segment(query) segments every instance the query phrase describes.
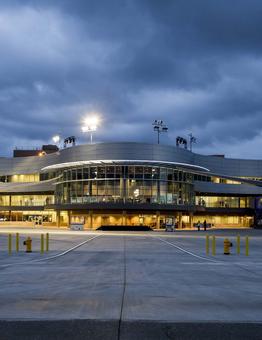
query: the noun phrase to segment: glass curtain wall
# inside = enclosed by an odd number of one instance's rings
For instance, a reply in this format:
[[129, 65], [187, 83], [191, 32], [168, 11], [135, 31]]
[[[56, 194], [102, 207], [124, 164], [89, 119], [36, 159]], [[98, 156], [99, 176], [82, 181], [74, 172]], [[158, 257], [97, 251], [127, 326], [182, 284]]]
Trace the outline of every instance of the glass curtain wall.
[[178, 205], [194, 205], [194, 194], [191, 174], [179, 169], [167, 168], [165, 167], [121, 165], [105, 165], [103, 166], [89, 166], [78, 168], [64, 170], [62, 180], [56, 186], [56, 204], [63, 204], [101, 202], [119, 202], [142, 203], [175, 204]]
[[52, 195], [0, 195], [0, 206], [42, 206], [55, 203], [54, 202], [54, 196]]
[[195, 203], [200, 206], [218, 208], [253, 208], [254, 206], [254, 198], [250, 197], [243, 197], [215, 196], [196, 196]]

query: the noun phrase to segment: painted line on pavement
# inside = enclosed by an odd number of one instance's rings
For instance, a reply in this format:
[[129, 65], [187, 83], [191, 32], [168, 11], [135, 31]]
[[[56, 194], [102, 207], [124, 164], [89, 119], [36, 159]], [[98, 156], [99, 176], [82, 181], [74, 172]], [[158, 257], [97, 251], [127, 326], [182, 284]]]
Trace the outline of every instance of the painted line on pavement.
[[203, 262], [181, 262], [181, 264], [188, 265], [223, 265], [228, 266], [230, 265], [247, 266], [253, 265], [258, 266], [256, 265], [261, 266], [262, 264], [262, 263], [250, 262], [224, 262], [220, 261], [222, 262], [211, 263]]
[[182, 262], [179, 264], [186, 265], [227, 265], [227, 263], [219, 262], [209, 262], [211, 263], [203, 262]]
[[215, 260], [198, 255], [191, 252], [174, 244], [163, 239], [159, 237], [157, 237], [151, 236], [154, 238], [160, 240], [165, 243], [174, 247], [183, 252], [196, 258], [201, 259], [207, 261], [213, 262], [215, 263], [219, 263], [220, 261]]
[[33, 263], [36, 263], [54, 259], [58, 258], [67, 254], [89, 242], [99, 237], [104, 236], [102, 235], [98, 235], [94, 237], [78, 244], [75, 246], [55, 255], [39, 259], [36, 259], [29, 261], [20, 262], [7, 264], [1, 264], [0, 267], [6, 267], [18, 265]]

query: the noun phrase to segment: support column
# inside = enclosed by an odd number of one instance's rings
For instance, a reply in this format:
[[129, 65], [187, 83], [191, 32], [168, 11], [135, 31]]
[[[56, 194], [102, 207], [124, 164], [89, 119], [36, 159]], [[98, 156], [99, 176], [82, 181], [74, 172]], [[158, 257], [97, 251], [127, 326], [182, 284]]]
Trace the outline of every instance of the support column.
[[126, 222], [126, 212], [124, 209], [122, 212], [122, 227], [124, 224], [124, 227], [127, 223]]
[[93, 212], [91, 209], [89, 212], [89, 228], [92, 229], [93, 229]]
[[158, 210], [156, 213], [156, 229], [160, 229], [160, 213]]
[[68, 226], [70, 229], [71, 221], [71, 211], [68, 211]]
[[193, 228], [193, 214], [191, 211], [189, 214], [189, 227], [192, 228]]
[[[12, 202], [11, 201], [11, 194], [9, 197], [9, 206], [11, 207]], [[9, 221], [11, 221], [11, 210], [9, 210]]]
[[121, 183], [121, 179], [120, 181], [120, 190], [123, 190], [121, 191], [120, 191], [122, 195], [124, 204], [126, 202], [127, 192], [127, 182], [126, 178], [123, 178]]
[[56, 226], [59, 227], [60, 227], [61, 220], [61, 216], [60, 211], [56, 211]]
[[176, 212], [174, 212], [173, 217], [173, 223], [175, 228], [177, 228], [178, 225], [177, 224], [178, 221]]
[[182, 227], [182, 214], [180, 211], [178, 214], [178, 228], [181, 229]]

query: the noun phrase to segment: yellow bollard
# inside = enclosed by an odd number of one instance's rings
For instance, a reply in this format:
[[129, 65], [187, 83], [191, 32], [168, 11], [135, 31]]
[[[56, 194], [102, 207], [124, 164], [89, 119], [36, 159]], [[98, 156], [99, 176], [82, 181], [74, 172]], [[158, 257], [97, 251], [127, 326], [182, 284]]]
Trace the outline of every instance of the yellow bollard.
[[41, 234], [41, 248], [40, 251], [42, 255], [44, 252], [44, 234]]
[[208, 256], [209, 252], [209, 235], [206, 235], [206, 253]]
[[247, 235], [246, 239], [246, 243], [245, 241], [246, 245], [246, 252], [245, 252], [247, 257], [248, 255], [249, 257], [249, 238]]
[[16, 252], [19, 252], [19, 233], [16, 233]]
[[212, 255], [215, 256], [216, 254], [216, 238], [214, 235], [212, 238]]
[[239, 256], [240, 252], [240, 237], [238, 234], [237, 239], [237, 253]]
[[8, 252], [10, 256], [12, 252], [12, 234], [9, 234], [8, 237]]
[[46, 252], [50, 251], [49, 250], [49, 233], [46, 233]]

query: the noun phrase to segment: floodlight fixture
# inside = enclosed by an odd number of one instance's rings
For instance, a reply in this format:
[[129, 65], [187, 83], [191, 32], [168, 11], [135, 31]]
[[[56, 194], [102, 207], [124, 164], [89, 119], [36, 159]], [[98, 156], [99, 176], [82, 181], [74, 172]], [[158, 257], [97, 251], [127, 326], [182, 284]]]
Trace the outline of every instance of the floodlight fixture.
[[64, 148], [68, 147], [66, 146], [68, 145], [75, 146], [76, 141], [76, 137], [74, 136], [70, 136], [64, 139]]
[[58, 135], [56, 135], [52, 137], [53, 142], [56, 144], [58, 144], [60, 141], [60, 136]]
[[98, 116], [89, 116], [84, 119], [82, 127], [81, 126], [82, 132], [86, 133], [86, 132], [90, 133], [90, 142], [92, 145], [93, 141], [93, 132], [95, 132], [96, 131], [99, 124], [100, 120]]
[[187, 149], [187, 139], [186, 139], [182, 137], [178, 136], [176, 139], [176, 146], [179, 147], [180, 145], [184, 145], [184, 148]]
[[168, 132], [168, 128], [166, 124], [164, 124], [163, 120], [154, 120], [153, 124], [152, 122], [153, 128], [153, 130], [157, 132], [158, 137], [157, 142], [158, 140], [158, 144], [160, 144], [160, 134], [166, 132]]

